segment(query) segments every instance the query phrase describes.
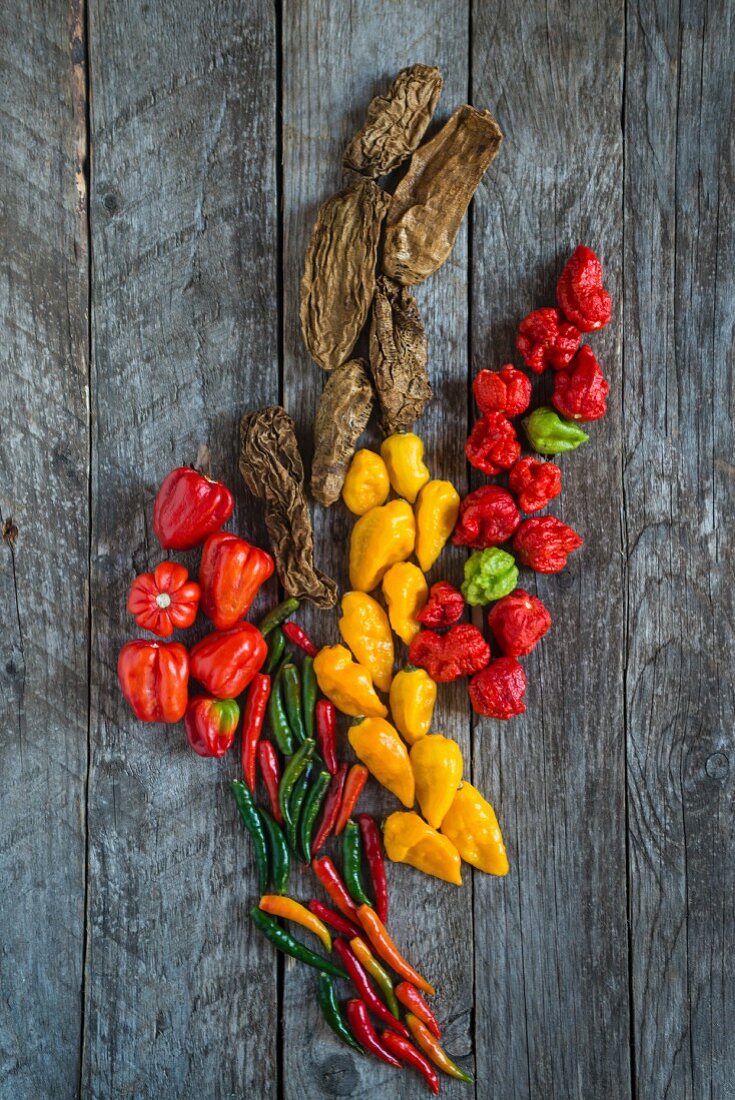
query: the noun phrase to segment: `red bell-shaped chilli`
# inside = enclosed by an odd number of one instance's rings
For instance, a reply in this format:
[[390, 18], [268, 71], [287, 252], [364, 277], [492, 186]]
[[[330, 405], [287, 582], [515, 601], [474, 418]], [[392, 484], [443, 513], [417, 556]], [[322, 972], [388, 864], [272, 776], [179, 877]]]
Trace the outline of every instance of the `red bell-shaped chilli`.
[[153, 523], [155, 534], [164, 548], [182, 550], [193, 548], [203, 542], [206, 537], [221, 527], [231, 515], [234, 507], [234, 500], [229, 490], [223, 483], [209, 479], [190, 467], [180, 467], [171, 471], [163, 481], [154, 502]]
[[234, 698], [241, 694], [261, 668], [267, 655], [267, 645], [259, 630], [249, 623], [243, 623], [225, 632], [215, 631], [205, 636], [191, 650], [191, 675], [200, 682], [211, 695], [221, 699]]
[[187, 568], [175, 562], [163, 561], [152, 572], [140, 574], [133, 582], [128, 599], [128, 611], [134, 615], [137, 625], [162, 637], [170, 637], [175, 627], [183, 629], [192, 625], [195, 620], [201, 594], [200, 585], [193, 581], [189, 581]]
[[175, 723], [183, 717], [187, 707], [190, 662], [187, 650], [180, 643], [151, 641], [139, 639], [128, 642], [121, 649], [118, 657], [117, 672], [123, 695], [138, 719], [148, 722]]
[[227, 630], [247, 615], [260, 587], [274, 572], [273, 558], [265, 551], [253, 546], [243, 539], [231, 533], [221, 531], [209, 536], [203, 548], [199, 574], [199, 578], [202, 588], [202, 610], [219, 630]]
[[217, 699], [204, 696], [199, 696], [190, 700], [185, 714], [185, 729], [190, 746], [199, 756], [220, 758], [231, 748], [240, 718], [240, 707], [234, 699]]

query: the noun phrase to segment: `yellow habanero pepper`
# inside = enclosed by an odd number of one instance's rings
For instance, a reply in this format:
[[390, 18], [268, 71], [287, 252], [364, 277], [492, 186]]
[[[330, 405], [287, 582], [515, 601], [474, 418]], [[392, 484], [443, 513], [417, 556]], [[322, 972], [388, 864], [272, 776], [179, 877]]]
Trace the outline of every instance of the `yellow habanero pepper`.
[[459, 493], [449, 481], [441, 480], [430, 480], [420, 491], [415, 508], [416, 526], [417, 530], [415, 551], [417, 559], [423, 572], [427, 573], [436, 560], [453, 531], [457, 521], [460, 503]]
[[507, 874], [509, 866], [501, 831], [493, 808], [473, 785], [465, 781], [457, 792], [441, 826], [442, 831], [458, 849], [462, 859], [486, 873], [502, 876]]
[[407, 559], [413, 551], [415, 539], [415, 524], [413, 510], [405, 500], [394, 500], [381, 507], [375, 507], [358, 519], [353, 528], [350, 542], [349, 561], [350, 586], [354, 590], [370, 592], [378, 585], [391, 565]]
[[352, 513], [361, 516], [374, 507], [384, 504], [390, 490], [390, 482], [386, 465], [380, 455], [368, 449], [360, 449], [354, 455], [346, 475], [342, 490], [342, 496], [345, 504]]
[[380, 700], [373, 687], [369, 671], [354, 660], [348, 649], [340, 644], [322, 648], [315, 657], [313, 667], [320, 691], [342, 712], [353, 717], [365, 715], [383, 717], [387, 716], [387, 709]]
[[423, 460], [424, 452], [424, 445], [421, 439], [413, 433], [397, 433], [386, 438], [382, 443], [380, 453], [386, 464], [391, 484], [396, 494], [413, 504], [420, 490], [429, 481], [430, 473]]
[[426, 873], [457, 885], [462, 885], [460, 856], [453, 843], [430, 826], [415, 813], [395, 812], [388, 817], [384, 825], [383, 838], [386, 853], [392, 861], [406, 863]]
[[391, 684], [394, 659], [394, 645], [388, 618], [380, 604], [366, 593], [354, 591], [344, 594], [341, 603], [342, 616], [339, 621], [340, 633], [360, 664], [367, 668], [375, 685], [382, 691], [388, 692]]
[[438, 829], [453, 802], [459, 785], [462, 779], [463, 765], [462, 753], [457, 742], [440, 734], [432, 734], [418, 740], [411, 748], [410, 758], [415, 780], [417, 797], [422, 813], [432, 827]]
[[388, 607], [388, 611], [392, 628], [405, 644], [409, 645], [420, 629], [417, 617], [427, 601], [428, 595], [428, 588], [424, 575], [416, 565], [408, 562], [399, 562], [391, 567], [384, 576], [382, 584], [382, 592]]
[[394, 727], [382, 718], [368, 717], [352, 725], [348, 732], [348, 739], [356, 755], [378, 781], [399, 799], [406, 807], [413, 807], [415, 796], [414, 778], [406, 747]]
[[392, 720], [406, 741], [411, 745], [427, 734], [431, 725], [437, 693], [437, 686], [424, 669], [414, 667], [410, 665], [396, 673], [390, 688], [389, 703]]

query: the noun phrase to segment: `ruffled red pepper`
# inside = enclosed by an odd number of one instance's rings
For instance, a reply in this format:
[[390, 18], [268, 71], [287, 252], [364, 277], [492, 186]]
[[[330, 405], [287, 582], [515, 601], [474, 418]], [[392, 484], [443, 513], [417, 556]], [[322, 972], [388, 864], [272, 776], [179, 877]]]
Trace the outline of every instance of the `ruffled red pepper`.
[[189, 655], [184, 646], [178, 643], [141, 640], [133, 640], [125, 644], [120, 651], [117, 665], [118, 677], [124, 697], [138, 719], [148, 722], [175, 723], [183, 718], [187, 707], [190, 664]]
[[257, 673], [249, 686], [243, 719], [241, 761], [246, 782], [251, 792], [255, 793], [256, 779], [256, 763], [257, 749], [262, 731], [271, 688], [271, 678], [268, 674]]
[[154, 502], [153, 523], [155, 534], [164, 548], [182, 550], [190, 549], [202, 543], [208, 535], [219, 529], [230, 517], [234, 508], [234, 500], [230, 491], [223, 483], [209, 479], [190, 467], [180, 467], [171, 471], [163, 481]]
[[439, 581], [431, 586], [427, 602], [417, 616], [417, 620], [424, 626], [434, 629], [440, 629], [448, 627], [457, 622], [463, 613], [465, 602], [461, 592], [450, 583], [446, 581]]
[[521, 449], [515, 430], [509, 419], [501, 412], [490, 412], [479, 418], [474, 425], [465, 445], [465, 454], [471, 465], [489, 476], [495, 476], [503, 469], [509, 469], [519, 457]]
[[602, 266], [600, 260], [590, 248], [580, 244], [564, 267], [557, 284], [557, 300], [560, 308], [568, 321], [572, 322], [581, 332], [590, 332], [598, 330], [609, 322], [612, 312], [612, 299], [602, 284]]
[[184, 721], [187, 738], [192, 749], [200, 756], [220, 758], [225, 755], [232, 745], [240, 718], [240, 707], [234, 699], [217, 699], [206, 696], [199, 696], [191, 699], [188, 705]]
[[191, 673], [205, 688], [209, 693], [219, 698], [234, 698], [241, 694], [261, 668], [267, 656], [267, 644], [257, 628], [248, 623], [243, 623], [225, 632], [214, 631], [203, 638], [191, 649]]
[[564, 320], [558, 310], [553, 308], [541, 308], [530, 313], [521, 321], [516, 340], [516, 346], [527, 367], [539, 375], [549, 367], [559, 370], [567, 366], [578, 349], [581, 339], [581, 333], [576, 326]]
[[529, 654], [550, 628], [552, 620], [549, 612], [541, 600], [518, 587], [510, 594], [494, 603], [488, 615], [488, 624], [503, 655], [516, 657]]
[[490, 648], [479, 629], [471, 624], [458, 624], [442, 635], [422, 629], [414, 638], [409, 648], [409, 663], [425, 669], [431, 678], [437, 682], [450, 682], [476, 672], [485, 667], [490, 659]]
[[199, 572], [199, 578], [202, 588], [201, 608], [218, 630], [227, 630], [246, 616], [261, 586], [274, 573], [274, 561], [267, 552], [228, 532], [219, 531], [208, 537], [203, 548]]
[[513, 418], [527, 410], [530, 402], [532, 390], [531, 382], [523, 372], [518, 370], [511, 364], [505, 364], [499, 372], [486, 369], [480, 370], [473, 380], [473, 391], [476, 403], [481, 413], [499, 412]]
[[485, 485], [471, 492], [461, 502], [458, 519], [453, 536], [454, 545], [466, 545], [476, 549], [481, 549], [502, 544], [510, 539], [520, 524], [520, 515], [512, 495], [506, 490], [496, 485]]
[[171, 637], [174, 628], [187, 629], [195, 620], [201, 594], [200, 586], [195, 581], [188, 581], [188, 571], [184, 566], [172, 561], [164, 561], [155, 567], [154, 571], [141, 574], [135, 578], [130, 589], [127, 606], [129, 612], [134, 615], [138, 626], [162, 637]]
[[524, 696], [526, 689], [526, 675], [520, 663], [514, 657], [503, 657], [493, 661], [470, 680], [469, 687], [470, 700], [476, 713], [483, 716], [506, 720], [525, 712]]
[[527, 513], [538, 511], [547, 506], [561, 491], [561, 470], [554, 462], [546, 462], [527, 456], [519, 459], [509, 473], [509, 486], [515, 495], [521, 509]]
[[556, 573], [564, 569], [567, 563], [567, 555], [583, 545], [583, 539], [570, 527], [554, 516], [532, 517], [523, 521], [517, 531], [512, 544], [515, 553], [520, 563], [542, 573]]
[[604, 416], [607, 410], [606, 400], [609, 390], [609, 385], [592, 350], [585, 344], [572, 361], [569, 369], [557, 372], [551, 401], [559, 413], [572, 420], [587, 422], [597, 420]]

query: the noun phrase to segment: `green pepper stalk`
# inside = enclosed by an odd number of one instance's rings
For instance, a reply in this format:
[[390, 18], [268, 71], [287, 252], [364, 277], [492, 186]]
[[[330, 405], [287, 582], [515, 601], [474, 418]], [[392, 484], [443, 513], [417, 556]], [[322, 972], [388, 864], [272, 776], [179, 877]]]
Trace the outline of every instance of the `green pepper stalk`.
[[303, 743], [306, 737], [301, 704], [301, 678], [297, 666], [290, 662], [283, 665], [281, 677], [286, 711], [290, 727], [299, 743]]
[[261, 894], [266, 891], [269, 880], [269, 861], [263, 820], [259, 811], [255, 805], [252, 794], [243, 780], [233, 780], [232, 785], [233, 793], [244, 825], [252, 837], [258, 871], [259, 890]]
[[297, 782], [313, 755], [316, 747], [315, 740], [306, 740], [293, 755], [284, 771], [279, 788], [279, 804], [287, 832], [291, 823], [290, 800]]
[[290, 871], [290, 856], [287, 842], [282, 830], [270, 813], [260, 808], [259, 812], [264, 824], [271, 858], [271, 872], [270, 879], [277, 894], [287, 893]]
[[345, 883], [352, 898], [357, 904], [364, 904], [372, 907], [373, 903], [364, 890], [361, 877], [362, 849], [362, 841], [360, 831], [356, 822], [350, 819], [346, 824], [343, 835], [343, 872]]
[[310, 656], [305, 656], [302, 667], [302, 702], [304, 726], [307, 738], [313, 738], [315, 730], [315, 711], [318, 688], [313, 666], [314, 659]]
[[318, 999], [325, 1020], [334, 1033], [346, 1044], [360, 1054], [364, 1054], [364, 1050], [352, 1034], [344, 1018], [340, 1007], [334, 982], [329, 975], [322, 973], [319, 978]]
[[284, 666], [281, 666], [272, 682], [272, 686], [268, 706], [268, 716], [271, 729], [277, 745], [281, 752], [288, 756], [294, 752], [294, 740], [292, 731], [289, 724], [284, 702], [282, 682], [282, 674]]
[[280, 662], [286, 648], [286, 638], [283, 632], [280, 628], [276, 628], [273, 632], [269, 647], [269, 653], [264, 671], [268, 674], [272, 674]]
[[306, 798], [310, 783], [311, 763], [310, 761], [296, 783], [289, 802], [289, 808], [290, 820], [287, 826], [287, 836], [290, 847], [295, 856], [299, 856], [298, 838], [302, 807]]
[[344, 970], [311, 950], [293, 937], [278, 924], [276, 920], [261, 910], [256, 904], [250, 911], [250, 918], [256, 926], [280, 951], [329, 975], [347, 980], [348, 976]]
[[590, 438], [577, 424], [572, 421], [561, 418], [554, 410], [547, 406], [541, 406], [533, 411], [529, 417], [525, 418], [522, 422], [532, 448], [540, 454], [554, 454], [574, 450]]
[[307, 864], [311, 862], [311, 851], [312, 837], [316, 818], [322, 805], [332, 777], [328, 771], [320, 771], [310, 789], [303, 805], [299, 829], [299, 838], [301, 853]]
[[295, 613], [300, 605], [300, 601], [295, 598], [290, 598], [283, 601], [263, 617], [257, 625], [263, 637], [267, 636], [275, 627], [279, 626]]

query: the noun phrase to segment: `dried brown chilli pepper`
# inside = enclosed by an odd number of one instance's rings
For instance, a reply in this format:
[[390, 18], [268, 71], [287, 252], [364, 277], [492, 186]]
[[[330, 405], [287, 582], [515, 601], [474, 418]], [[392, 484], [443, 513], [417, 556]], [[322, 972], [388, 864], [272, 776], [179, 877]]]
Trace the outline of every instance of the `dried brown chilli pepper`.
[[315, 567], [312, 523], [304, 490], [304, 470], [296, 439], [293, 421], [281, 406], [270, 406], [244, 415], [240, 425], [240, 471], [251, 492], [265, 502], [265, 521], [280, 579], [287, 594], [292, 597], [309, 599], [319, 607], [328, 608], [336, 605], [337, 587], [333, 580]]
[[325, 370], [333, 370], [347, 360], [366, 321], [375, 288], [377, 254], [382, 225], [391, 199], [372, 180], [356, 177], [341, 191], [327, 200], [320, 208], [307, 250], [301, 286], [300, 317], [303, 337], [308, 350], [315, 362]]
[[388, 174], [401, 164], [418, 146], [432, 117], [442, 89], [443, 80], [438, 69], [420, 64], [416, 64], [401, 71], [392, 83], [387, 95], [374, 97], [368, 108], [365, 123], [346, 148], [343, 161], [345, 170], [374, 178]]
[[330, 373], [318, 406], [314, 424], [314, 453], [312, 465], [311, 490], [315, 500], [328, 507], [338, 499], [358, 440], [368, 423], [374, 400], [372, 385], [364, 361], [356, 358]]
[[428, 344], [415, 299], [408, 290], [386, 276], [381, 276], [377, 281], [373, 304], [370, 337], [370, 367], [380, 403], [383, 425], [388, 434], [409, 430], [432, 397], [432, 390], [427, 373]]
[[491, 114], [465, 105], [457, 109], [439, 132], [414, 153], [406, 174], [397, 187], [387, 214], [382, 271], [402, 284], [411, 285], [421, 283], [444, 263], [451, 251], [464, 214], [482, 177], [497, 153], [502, 140], [502, 133]]

